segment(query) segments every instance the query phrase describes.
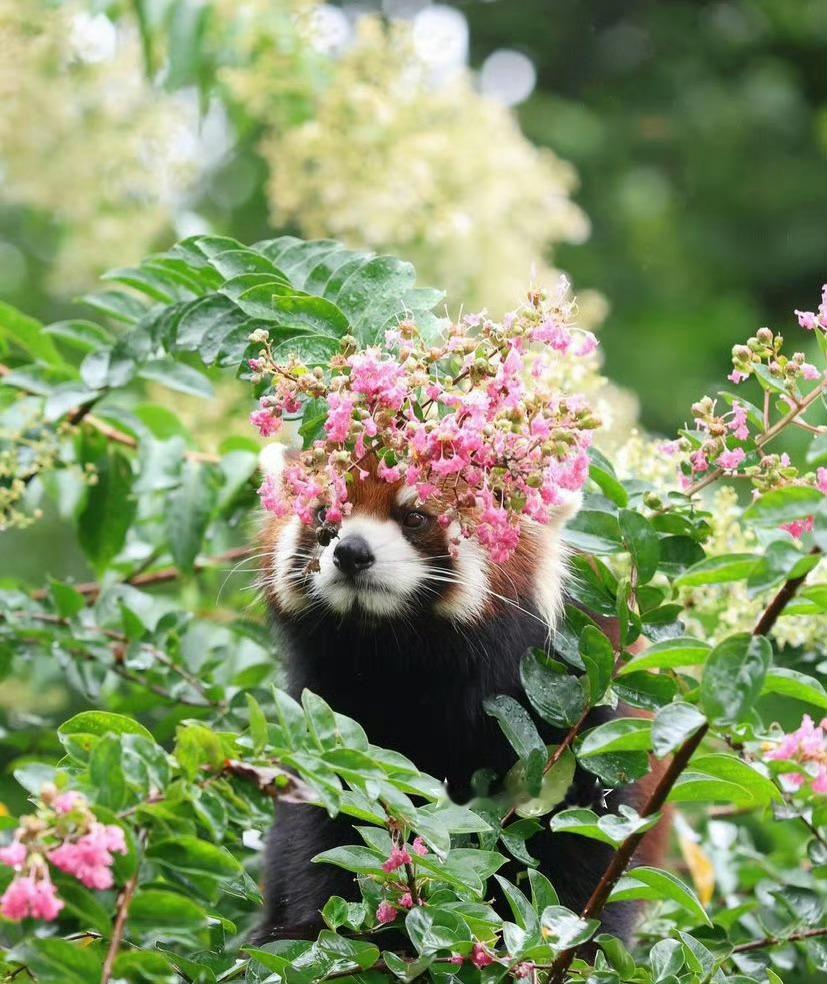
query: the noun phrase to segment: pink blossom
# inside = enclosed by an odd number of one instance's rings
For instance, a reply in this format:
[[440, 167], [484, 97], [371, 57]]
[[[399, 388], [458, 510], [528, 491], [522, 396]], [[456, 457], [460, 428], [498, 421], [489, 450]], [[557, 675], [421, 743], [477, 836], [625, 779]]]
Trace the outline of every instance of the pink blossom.
[[693, 472], [697, 473], [706, 472], [709, 468], [709, 462], [703, 450], [699, 450], [690, 455], [690, 461]]
[[421, 836], [417, 836], [412, 843], [412, 848], [415, 853], [420, 856], [426, 856], [428, 852], [427, 845]]
[[738, 370], [734, 370], [726, 377], [735, 384], [739, 384], [748, 378], [748, 374], [742, 372]]
[[268, 409], [259, 409], [250, 414], [250, 423], [257, 428], [261, 436], [267, 438], [277, 433], [282, 425], [281, 419]]
[[528, 977], [532, 974], [535, 969], [534, 963], [527, 961], [519, 964], [513, 968], [512, 972], [515, 977], [520, 979]]
[[790, 533], [790, 535], [799, 540], [803, 535], [812, 531], [814, 527], [814, 517], [809, 515], [806, 519], [795, 520], [785, 524], [781, 524], [780, 528]]
[[122, 829], [116, 826], [108, 826], [98, 823], [93, 823], [91, 831], [74, 842], [67, 841], [48, 853], [48, 858], [55, 866], [80, 880], [86, 887], [103, 890], [113, 887], [114, 880], [110, 869], [114, 860], [112, 854], [117, 853], [125, 854], [127, 850]]
[[13, 868], [18, 868], [25, 862], [27, 855], [27, 850], [25, 846], [16, 839], [11, 844], [0, 849], [0, 863]]
[[782, 737], [764, 756], [766, 761], [794, 762], [803, 766], [807, 773], [801, 772], [782, 773], [780, 778], [783, 785], [791, 791], [798, 791], [810, 778], [811, 782], [810, 788], [813, 793], [820, 794], [827, 793], [827, 717], [816, 726], [810, 716], [805, 714], [798, 729]]
[[384, 871], [390, 873], [407, 864], [411, 864], [411, 856], [405, 847], [399, 847], [394, 845], [388, 858], [382, 866]]
[[816, 486], [823, 494], [827, 495], [827, 467], [818, 467], [816, 474]]
[[746, 456], [744, 450], [740, 448], [735, 448], [737, 449], [724, 451], [717, 459], [716, 463], [719, 467], [729, 471], [733, 471], [737, 469], [745, 459]]
[[400, 900], [400, 906], [405, 909], [411, 909], [413, 906], [413, 901], [412, 896], [410, 892], [403, 894]]
[[329, 393], [328, 400], [328, 415], [324, 427], [328, 437], [333, 442], [342, 443], [347, 439], [352, 424], [353, 412], [356, 402], [355, 397], [350, 393]]
[[54, 799], [53, 806], [56, 811], [61, 814], [66, 814], [79, 807], [86, 805], [86, 798], [81, 794], [75, 791], [70, 791], [60, 794]]
[[252, 358], [248, 360], [248, 364], [251, 370], [255, 373], [261, 373], [265, 366], [265, 363], [263, 359], [257, 358]]
[[479, 969], [489, 966], [494, 962], [494, 958], [482, 944], [475, 943], [473, 947], [470, 959], [473, 964]]
[[5, 918], [16, 922], [28, 917], [50, 921], [55, 920], [64, 906], [64, 902], [57, 897], [54, 886], [47, 874], [37, 879], [31, 876], [19, 876], [12, 881], [0, 899], [0, 912]]
[[741, 403], [734, 403], [732, 410], [732, 418], [728, 424], [730, 430], [738, 440], [746, 441], [749, 437], [749, 432], [747, 426], [748, 416], [746, 408]]
[[277, 516], [281, 516], [286, 515], [289, 511], [289, 507], [285, 499], [283, 490], [281, 484], [271, 475], [267, 475], [258, 490], [258, 494], [260, 498], [263, 508]]
[[386, 900], [380, 903], [376, 911], [376, 918], [379, 923], [386, 924], [394, 922], [398, 914], [397, 909]]
[[821, 379], [821, 373], [815, 365], [805, 362], [800, 365], [801, 374], [803, 378], [808, 381], [813, 381]]
[[448, 963], [455, 965], [462, 966], [464, 963], [464, 958], [460, 955], [455, 955], [448, 959]]

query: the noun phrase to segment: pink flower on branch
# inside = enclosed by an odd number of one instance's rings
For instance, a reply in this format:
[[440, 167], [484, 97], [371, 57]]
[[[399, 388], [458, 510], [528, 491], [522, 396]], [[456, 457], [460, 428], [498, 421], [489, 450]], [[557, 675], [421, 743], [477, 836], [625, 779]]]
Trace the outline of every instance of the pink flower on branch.
[[378, 905], [375, 915], [377, 920], [381, 924], [386, 924], [394, 922], [396, 920], [398, 913], [397, 909], [392, 904], [385, 900]]
[[291, 512], [311, 525], [324, 507], [328, 523], [337, 523], [349, 511], [349, 486], [373, 473], [381, 481], [415, 489], [416, 504], [433, 503], [442, 527], [459, 529], [451, 536], [475, 536], [497, 562], [507, 561], [518, 545], [523, 521], [549, 523], [557, 508], [582, 488], [588, 477], [588, 451], [597, 421], [583, 398], [544, 391], [546, 372], [563, 354], [574, 359], [592, 353], [597, 340], [573, 326], [566, 283], [552, 294], [532, 290], [527, 303], [497, 324], [484, 316], [465, 316], [438, 341], [422, 337], [413, 323], [406, 322], [386, 333], [387, 352], [375, 347], [359, 350], [355, 339], [346, 336], [327, 366], [310, 368], [294, 359], [281, 365], [265, 347], [261, 377], [273, 380], [252, 420], [263, 433], [276, 425], [271, 421], [311, 400], [327, 404], [322, 433], [278, 481], [264, 481], [260, 491], [263, 506], [279, 516]]
[[48, 921], [55, 920], [64, 906], [64, 902], [57, 897], [56, 890], [46, 871], [38, 878], [31, 876], [18, 876], [10, 884], [0, 899], [0, 912], [6, 919], [17, 922], [25, 918], [33, 918]]

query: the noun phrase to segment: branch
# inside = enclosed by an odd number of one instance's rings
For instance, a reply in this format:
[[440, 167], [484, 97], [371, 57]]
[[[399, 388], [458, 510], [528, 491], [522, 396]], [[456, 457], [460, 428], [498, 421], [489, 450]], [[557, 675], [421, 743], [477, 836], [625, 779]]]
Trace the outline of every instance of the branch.
[[[147, 573], [141, 573], [135, 574], [125, 579], [124, 583], [137, 587], [145, 587], [177, 580], [183, 575], [179, 568], [172, 566]], [[226, 552], [196, 561], [194, 565], [194, 571], [198, 573], [225, 563], [247, 559], [255, 553], [251, 547], [236, 547]], [[102, 587], [99, 582], [86, 582], [74, 585], [74, 589], [92, 601], [100, 594]], [[42, 601], [48, 596], [49, 592], [46, 588], [34, 591], [31, 596], [33, 600]]]
[[[753, 635], [767, 635], [771, 630], [787, 605], [794, 596], [806, 579], [808, 572], [799, 577], [791, 579], [785, 582], [767, 607], [753, 631]], [[810, 551], [811, 555], [819, 555], [822, 551], [816, 546]]]
[[786, 937], [780, 938], [769, 937], [747, 943], [737, 945], [733, 948], [732, 953], [744, 953], [780, 945], [784, 945], [789, 943], [800, 942], [809, 939], [827, 936], [827, 927], [823, 927], [815, 929], [799, 932]]
[[[614, 887], [630, 863], [637, 848], [647, 832], [632, 833], [618, 848], [582, 912], [582, 918], [594, 918], [599, 917]], [[641, 817], [647, 817], [659, 811], [664, 804], [672, 788], [708, 732], [710, 726], [706, 723], [679, 748], [640, 812]], [[781, 613], [805, 580], [806, 576], [788, 580], [770, 603], [753, 630], [753, 636], [765, 635], [774, 625]], [[552, 965], [548, 984], [561, 984], [577, 951], [576, 947], [562, 951]]]
[[128, 880], [119, 896], [117, 906], [117, 913], [112, 936], [103, 967], [101, 978], [101, 984], [108, 984], [112, 978], [114, 967], [123, 939], [129, 908], [138, 885], [140, 869], [139, 863], [134, 875]]
[[[763, 434], [758, 437], [755, 442], [756, 448], [761, 449], [789, 425], [796, 422], [797, 418], [816, 402], [827, 387], [827, 380], [823, 380], [810, 393]], [[716, 468], [702, 479], [685, 489], [685, 496], [690, 497], [715, 482], [725, 474], [725, 470], [721, 468]]]

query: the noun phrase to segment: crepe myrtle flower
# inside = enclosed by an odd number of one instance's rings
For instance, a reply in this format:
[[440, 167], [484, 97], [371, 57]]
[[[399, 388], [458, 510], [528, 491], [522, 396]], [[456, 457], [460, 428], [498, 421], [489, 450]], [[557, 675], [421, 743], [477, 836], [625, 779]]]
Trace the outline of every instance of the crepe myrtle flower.
[[805, 714], [798, 729], [783, 736], [776, 742], [766, 744], [764, 758], [768, 762], [794, 763], [801, 766], [801, 770], [780, 773], [781, 784], [791, 792], [809, 788], [812, 793], [819, 795], [827, 795], [827, 718], [822, 719], [817, 727], [810, 716]]
[[0, 862], [14, 870], [15, 875], [0, 900], [0, 914], [14, 922], [27, 917], [50, 921], [55, 920], [65, 905], [58, 896], [50, 875], [49, 864], [76, 878], [87, 887], [99, 890], [110, 889], [114, 884], [112, 869], [115, 854], [128, 853], [123, 830], [118, 825], [101, 823], [96, 819], [83, 795], [74, 791], [58, 792], [52, 784], [45, 784], [41, 791], [39, 808], [35, 814], [23, 817], [11, 843], [0, 849]]
[[544, 392], [542, 380], [560, 355], [582, 357], [591, 354], [597, 339], [575, 326], [568, 282], [563, 281], [552, 291], [532, 290], [523, 305], [497, 323], [483, 314], [461, 317], [437, 343], [421, 334], [416, 324], [407, 320], [385, 333], [385, 347], [360, 347], [356, 339], [346, 335], [326, 366], [308, 366], [294, 356], [283, 362], [265, 337], [254, 364], [267, 387], [250, 419], [264, 437], [277, 433], [285, 415], [294, 415], [311, 399], [325, 406], [321, 433], [277, 483], [265, 481], [259, 490], [263, 506], [277, 515], [296, 514], [303, 523], [313, 524], [321, 507], [334, 525], [349, 513], [348, 483], [366, 476], [366, 461], [373, 460], [379, 480], [412, 488], [416, 504], [430, 503], [444, 528], [452, 530], [452, 550], [462, 537], [475, 537], [497, 563], [506, 561], [518, 547], [524, 517], [544, 525], [579, 492], [589, 477], [588, 451], [598, 422], [585, 400], [577, 395]]

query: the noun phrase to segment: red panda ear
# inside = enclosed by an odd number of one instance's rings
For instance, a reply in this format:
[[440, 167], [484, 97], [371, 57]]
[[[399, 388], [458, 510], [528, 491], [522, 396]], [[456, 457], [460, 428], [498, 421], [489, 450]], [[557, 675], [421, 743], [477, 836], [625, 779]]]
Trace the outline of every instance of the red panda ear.
[[583, 498], [581, 491], [566, 493], [566, 497], [563, 502], [553, 508], [549, 525], [559, 530], [577, 514], [582, 506]]
[[273, 442], [262, 448], [259, 454], [259, 465], [262, 475], [280, 482], [286, 465], [297, 463], [299, 459], [299, 452], [279, 442]]

